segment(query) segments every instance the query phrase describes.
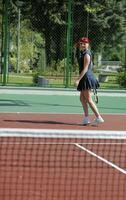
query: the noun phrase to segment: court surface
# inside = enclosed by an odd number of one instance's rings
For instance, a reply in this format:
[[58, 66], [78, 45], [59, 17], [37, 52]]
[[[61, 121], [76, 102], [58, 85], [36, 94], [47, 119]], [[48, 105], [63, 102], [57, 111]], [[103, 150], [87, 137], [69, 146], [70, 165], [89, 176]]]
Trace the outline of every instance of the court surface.
[[[83, 118], [83, 110], [79, 100], [79, 94], [76, 90], [60, 89], [45, 89], [37, 88], [39, 89], [23, 88], [4, 88], [2, 87], [0, 91], [0, 127], [5, 128], [9, 127], [12, 128], [37, 128], [41, 129], [45, 128], [54, 129], [79, 129], [86, 130], [84, 129], [99, 130], [126, 130], [126, 95], [125, 91], [119, 92], [121, 91], [99, 91], [98, 96], [99, 94], [99, 99], [98, 108], [101, 114], [105, 120], [105, 123], [101, 124], [97, 127], [87, 126], [82, 126], [81, 122]], [[90, 117], [93, 121], [94, 116], [90, 110]]]
[[[1, 88], [0, 93], [0, 177], [0, 199], [5, 200], [72, 200], [122, 200], [126, 199], [126, 111], [126, 95], [125, 91], [99, 91], [99, 99], [98, 108], [106, 123], [95, 126], [82, 126], [81, 122], [83, 118], [83, 111], [79, 101], [79, 93], [74, 90], [56, 89], [39, 89], [19, 88]], [[92, 121], [95, 118], [90, 110], [90, 117]]]

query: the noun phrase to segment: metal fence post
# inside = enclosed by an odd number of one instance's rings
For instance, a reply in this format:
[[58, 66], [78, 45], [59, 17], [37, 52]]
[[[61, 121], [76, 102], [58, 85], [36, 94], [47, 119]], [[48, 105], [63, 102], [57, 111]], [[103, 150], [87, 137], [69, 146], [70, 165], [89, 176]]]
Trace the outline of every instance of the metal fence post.
[[67, 39], [66, 50], [66, 54], [65, 69], [65, 87], [68, 87], [69, 85], [70, 78], [70, 74], [72, 62], [72, 49], [73, 33], [73, 0], [69, 0], [68, 3], [68, 17], [67, 21], [68, 19], [67, 24]]
[[18, 6], [18, 20], [17, 33], [17, 73], [21, 72], [20, 71], [20, 9]]
[[[4, 25], [3, 20], [3, 11], [2, 13], [2, 17], [1, 15], [2, 19], [2, 23], [1, 26], [2, 24], [1, 29], [1, 56], [0, 65], [1, 63], [0, 68], [0, 80], [2, 84], [2, 80], [3, 66], [3, 49], [4, 51], [3, 45], [3, 41], [4, 43], [3, 38], [3, 23]], [[2, 12], [4, 9], [4, 0], [2, 0]]]
[[9, 12], [8, 10], [9, 0], [5, 0], [4, 2], [3, 0], [3, 9], [4, 7], [3, 14], [3, 38], [4, 36], [3, 43], [3, 50], [4, 48], [3, 53], [3, 60], [4, 58], [3, 63], [3, 85], [6, 85], [7, 81], [8, 64], [8, 50], [9, 50], [8, 48], [9, 44], [8, 29], [9, 29], [8, 26], [8, 16], [9, 16], [8, 12]]
[[126, 44], [125, 46], [125, 53], [124, 57], [125, 55], [124, 62], [124, 67], [126, 71]]

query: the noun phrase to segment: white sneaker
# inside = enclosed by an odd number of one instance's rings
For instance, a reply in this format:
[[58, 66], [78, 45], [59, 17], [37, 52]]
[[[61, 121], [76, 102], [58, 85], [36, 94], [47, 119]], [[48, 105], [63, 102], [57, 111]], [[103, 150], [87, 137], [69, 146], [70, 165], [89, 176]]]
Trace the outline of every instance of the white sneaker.
[[95, 125], [93, 126], [100, 124], [98, 123], [103, 123], [104, 121], [104, 119], [100, 116], [96, 118], [92, 123], [92, 125]]
[[90, 121], [88, 117], [85, 117], [82, 122], [82, 125], [86, 125], [90, 124]]

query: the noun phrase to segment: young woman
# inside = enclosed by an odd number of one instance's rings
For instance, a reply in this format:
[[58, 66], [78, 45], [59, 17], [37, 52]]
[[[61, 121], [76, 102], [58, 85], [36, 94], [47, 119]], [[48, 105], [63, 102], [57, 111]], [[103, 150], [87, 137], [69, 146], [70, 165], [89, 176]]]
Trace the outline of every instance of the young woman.
[[92, 123], [92, 125], [96, 125], [99, 123], [103, 123], [104, 121], [99, 112], [98, 109], [92, 99], [92, 95], [91, 92], [92, 88], [95, 92], [98, 87], [99, 89], [99, 84], [98, 80], [94, 77], [92, 70], [92, 58], [91, 53], [89, 49], [89, 39], [85, 37], [83, 37], [79, 40], [80, 56], [78, 59], [79, 65], [79, 76], [75, 83], [76, 86], [78, 91], [80, 91], [80, 100], [82, 104], [84, 110], [85, 116], [82, 122], [83, 125], [91, 124], [90, 123], [88, 108], [88, 104], [89, 105], [96, 117]]

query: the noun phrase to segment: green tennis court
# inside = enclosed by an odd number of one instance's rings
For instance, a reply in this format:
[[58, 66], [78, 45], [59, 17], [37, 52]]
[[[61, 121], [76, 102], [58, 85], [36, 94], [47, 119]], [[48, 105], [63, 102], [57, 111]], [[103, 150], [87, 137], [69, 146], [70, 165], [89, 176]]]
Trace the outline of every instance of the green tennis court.
[[[42, 90], [40, 89], [36, 90], [28, 89], [17, 89], [11, 88], [9, 89], [2, 89], [0, 92], [0, 112], [23, 112], [44, 113], [71, 113], [82, 114], [83, 112], [79, 99], [79, 93], [75, 90], [55, 90], [47, 89]], [[99, 90], [99, 100], [98, 107], [101, 113], [106, 114], [126, 114], [126, 93], [124, 92], [113, 91], [103, 92], [105, 91], [100, 92]]]

